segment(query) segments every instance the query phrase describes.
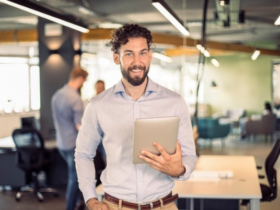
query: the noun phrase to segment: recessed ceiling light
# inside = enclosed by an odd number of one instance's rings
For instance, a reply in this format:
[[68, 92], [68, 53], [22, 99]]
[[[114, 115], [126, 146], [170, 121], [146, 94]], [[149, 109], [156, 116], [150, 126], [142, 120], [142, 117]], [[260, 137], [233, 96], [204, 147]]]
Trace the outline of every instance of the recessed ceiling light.
[[206, 57], [210, 57], [210, 55], [209, 51], [205, 50], [204, 53], [205, 58]]
[[260, 54], [260, 51], [259, 50], [255, 50], [252, 56], [251, 57], [252, 60], [256, 60]]
[[214, 57], [213, 59], [211, 59], [212, 64], [216, 67], [219, 67], [220, 64], [219, 63]]

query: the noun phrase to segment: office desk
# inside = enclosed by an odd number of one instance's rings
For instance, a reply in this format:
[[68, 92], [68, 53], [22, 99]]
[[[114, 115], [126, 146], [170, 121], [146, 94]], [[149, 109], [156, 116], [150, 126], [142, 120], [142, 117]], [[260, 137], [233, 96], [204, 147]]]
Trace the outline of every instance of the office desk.
[[[219, 171], [224, 170], [229, 170], [233, 171], [233, 178], [229, 179], [221, 179], [217, 182], [190, 181], [190, 180], [182, 182], [180, 181], [175, 181], [175, 185], [172, 191], [174, 193], [178, 193], [180, 198], [190, 198], [191, 202], [190, 209], [192, 210], [194, 208], [193, 203], [193, 198], [218, 199], [250, 199], [250, 210], [260, 210], [260, 200], [262, 196], [261, 193], [257, 170], [255, 160], [253, 156], [200, 156], [196, 166], [196, 170], [200, 170], [211, 171], [215, 170]], [[104, 194], [102, 185], [99, 185], [96, 190], [100, 200]]]

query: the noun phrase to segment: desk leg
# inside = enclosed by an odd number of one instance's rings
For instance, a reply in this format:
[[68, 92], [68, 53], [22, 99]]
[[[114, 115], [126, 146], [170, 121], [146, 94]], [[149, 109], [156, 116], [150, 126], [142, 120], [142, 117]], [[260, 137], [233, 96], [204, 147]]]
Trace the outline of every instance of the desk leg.
[[194, 210], [194, 199], [192, 198], [190, 198], [190, 210]]
[[260, 199], [250, 199], [250, 210], [260, 210]]

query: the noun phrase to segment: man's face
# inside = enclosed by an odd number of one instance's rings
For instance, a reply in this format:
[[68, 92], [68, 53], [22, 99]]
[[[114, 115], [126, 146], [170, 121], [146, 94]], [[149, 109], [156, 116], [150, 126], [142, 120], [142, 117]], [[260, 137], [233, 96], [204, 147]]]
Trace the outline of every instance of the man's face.
[[149, 69], [152, 56], [151, 50], [148, 49], [148, 47], [147, 42], [145, 38], [140, 37], [138, 38], [129, 38], [127, 43], [125, 45], [121, 45], [120, 50], [119, 48], [119, 53], [114, 53], [114, 61], [116, 64], [120, 64], [121, 71], [124, 79], [128, 81], [131, 85], [135, 86], [139, 86], [140, 85], [146, 80]]
[[77, 81], [79, 88], [77, 89], [81, 89], [83, 85], [86, 80], [85, 78], [80, 76], [80, 77], [77, 78]]
[[98, 84], [97, 82], [95, 86], [96, 94], [97, 95], [101, 93], [105, 90], [104, 83], [102, 82], [98, 82]]

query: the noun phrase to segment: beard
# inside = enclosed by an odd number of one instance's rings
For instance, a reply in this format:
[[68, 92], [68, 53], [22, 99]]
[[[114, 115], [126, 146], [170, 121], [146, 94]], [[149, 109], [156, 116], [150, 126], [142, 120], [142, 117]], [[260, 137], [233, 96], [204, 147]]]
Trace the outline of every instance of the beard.
[[[148, 66], [147, 70], [145, 66], [135, 65], [132, 66], [127, 68], [127, 70], [123, 68], [123, 67], [120, 63], [121, 72], [123, 76], [128, 82], [129, 83], [134, 86], [138, 86], [142, 84], [145, 80], [146, 79], [149, 72], [149, 68]], [[130, 72], [133, 70], [140, 70], [144, 71], [144, 73], [142, 77], [137, 76], [133, 78], [132, 76], [131, 78]]]

